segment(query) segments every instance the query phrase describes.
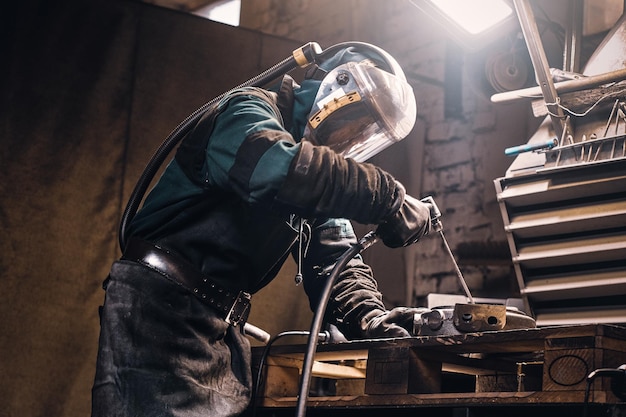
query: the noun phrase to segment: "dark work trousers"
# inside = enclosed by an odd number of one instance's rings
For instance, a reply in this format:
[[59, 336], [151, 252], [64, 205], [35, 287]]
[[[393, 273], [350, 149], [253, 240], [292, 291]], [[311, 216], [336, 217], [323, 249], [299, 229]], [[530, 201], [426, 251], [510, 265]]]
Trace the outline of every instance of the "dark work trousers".
[[250, 344], [239, 329], [228, 325], [207, 306], [181, 287], [156, 272], [130, 261], [118, 261], [112, 266], [101, 317], [101, 328], [95, 380], [92, 392], [92, 417], [157, 417], [235, 416], [243, 412], [249, 403], [251, 393]]

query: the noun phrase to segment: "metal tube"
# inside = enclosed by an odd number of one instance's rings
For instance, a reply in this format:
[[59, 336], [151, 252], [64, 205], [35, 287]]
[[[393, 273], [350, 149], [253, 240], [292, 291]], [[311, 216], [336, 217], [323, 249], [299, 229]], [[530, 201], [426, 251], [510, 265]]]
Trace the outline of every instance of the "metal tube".
[[[555, 83], [554, 86], [557, 93], [566, 93], [584, 90], [610, 83], [622, 81], [626, 78], [626, 69], [618, 70], [592, 76], [587, 76], [583, 78]], [[499, 103], [511, 101], [519, 99], [525, 99], [538, 98], [542, 93], [542, 89], [539, 86], [523, 89], [495, 94], [491, 96], [492, 103]]]
[[566, 28], [565, 46], [564, 51], [563, 69], [575, 73], [579, 72], [583, 32], [583, 20], [584, 0], [572, 0], [570, 6], [569, 21]]
[[547, 141], [541, 143], [533, 144], [527, 144], [513, 147], [505, 148], [505, 155], [509, 156], [518, 155], [518, 154], [533, 151], [550, 149], [558, 145], [558, 139], [554, 138]]
[[551, 117], [553, 128], [557, 137], [561, 136], [563, 129], [563, 124], [562, 120], [564, 117], [562, 110], [557, 104], [557, 98], [558, 98], [550, 72], [548, 62], [541, 40], [540, 35], [529, 0], [514, 0], [514, 4], [522, 30], [530, 55], [538, 82]]

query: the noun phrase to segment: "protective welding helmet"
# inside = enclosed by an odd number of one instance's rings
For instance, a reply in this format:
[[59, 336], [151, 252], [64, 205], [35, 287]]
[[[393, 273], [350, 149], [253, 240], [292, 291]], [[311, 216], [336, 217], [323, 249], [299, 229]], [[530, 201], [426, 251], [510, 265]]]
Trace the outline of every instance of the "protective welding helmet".
[[394, 60], [393, 73], [382, 69], [368, 58], [357, 62], [345, 62], [329, 71], [323, 79], [317, 92], [304, 132], [304, 138], [317, 145], [325, 145], [347, 158], [351, 158], [361, 163], [391, 145], [405, 138], [410, 132], [414, 125], [416, 117], [416, 102], [412, 88], [407, 82], [403, 72]]

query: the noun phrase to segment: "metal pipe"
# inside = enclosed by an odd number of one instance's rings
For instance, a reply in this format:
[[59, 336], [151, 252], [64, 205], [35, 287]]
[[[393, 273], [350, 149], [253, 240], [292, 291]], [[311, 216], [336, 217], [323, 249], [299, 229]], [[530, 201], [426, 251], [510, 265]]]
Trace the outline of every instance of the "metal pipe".
[[[559, 82], [554, 84], [555, 89], [557, 93], [566, 93], [584, 90], [610, 83], [622, 81], [626, 79], [626, 68], [592, 76], [588, 76], [578, 79]], [[539, 98], [542, 93], [541, 87], [537, 86], [518, 90], [495, 94], [491, 98], [492, 103], [500, 103], [512, 101], [519, 99], [532, 99]]]
[[576, 73], [579, 72], [580, 66], [580, 60], [582, 44], [583, 30], [583, 18], [584, 0], [572, 0], [570, 6], [569, 21], [566, 28], [563, 68], [564, 70]]
[[560, 137], [563, 130], [563, 121], [564, 115], [562, 110], [557, 104], [557, 100], [558, 96], [551, 76], [547, 59], [541, 40], [540, 35], [529, 0], [514, 0], [514, 4], [522, 30], [530, 55], [538, 82], [540, 87], [550, 115], [554, 131], [555, 131], [555, 136]]

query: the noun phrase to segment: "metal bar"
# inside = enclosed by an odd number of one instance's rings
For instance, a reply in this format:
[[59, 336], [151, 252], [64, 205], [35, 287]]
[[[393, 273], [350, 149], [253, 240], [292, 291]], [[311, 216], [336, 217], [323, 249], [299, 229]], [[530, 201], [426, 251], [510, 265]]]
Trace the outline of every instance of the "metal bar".
[[[626, 69], [622, 69], [579, 79], [559, 82], [554, 84], [557, 93], [567, 93], [589, 89], [610, 83], [622, 81], [626, 78]], [[491, 96], [491, 101], [495, 103], [506, 102], [521, 99], [534, 99], [539, 97], [542, 93], [541, 87], [530, 87], [528, 88], [495, 94]]]
[[606, 123], [603, 136], [606, 137], [610, 126], [611, 121], [619, 103], [619, 98], [615, 101], [610, 114], [607, 120], [607, 123]]
[[465, 280], [448, 243], [446, 239], [442, 230], [439, 231], [439, 232], [447, 252], [452, 261], [456, 273], [460, 283], [467, 297], [470, 304], [474, 304], [474, 299]]
[[535, 72], [540, 87], [551, 118], [553, 128], [557, 137], [561, 136], [563, 129], [563, 121], [564, 115], [561, 108], [557, 105], [558, 97], [549, 69], [548, 61], [541, 40], [540, 35], [529, 0], [514, 0], [514, 4]]
[[583, 20], [584, 0], [571, 0], [570, 9], [569, 20], [566, 31], [564, 54], [563, 69], [578, 74], [580, 66], [580, 60], [583, 32]]

